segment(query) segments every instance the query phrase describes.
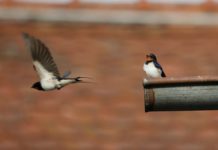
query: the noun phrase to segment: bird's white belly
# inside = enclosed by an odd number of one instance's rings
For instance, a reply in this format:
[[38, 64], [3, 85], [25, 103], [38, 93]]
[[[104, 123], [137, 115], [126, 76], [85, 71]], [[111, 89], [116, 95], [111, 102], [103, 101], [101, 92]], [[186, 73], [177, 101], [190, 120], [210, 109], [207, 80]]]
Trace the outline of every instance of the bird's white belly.
[[146, 73], [148, 77], [156, 78], [161, 77], [161, 73], [160, 69], [157, 69], [154, 65], [153, 63], [148, 63], [150, 64], [144, 64], [143, 68]]
[[69, 85], [67, 84], [73, 83], [74, 80], [70, 79], [63, 79], [59, 81], [59, 85], [63, 87], [64, 86]]
[[44, 90], [51, 90], [64, 87], [65, 86], [73, 82], [73, 80], [69, 79], [65, 79], [58, 81], [57, 79], [53, 79], [49, 78], [51, 79], [45, 79], [41, 81], [41, 86], [42, 86]]
[[44, 90], [52, 90], [57, 88], [56, 85], [56, 80], [50, 79], [44, 79], [40, 81], [41, 85]]

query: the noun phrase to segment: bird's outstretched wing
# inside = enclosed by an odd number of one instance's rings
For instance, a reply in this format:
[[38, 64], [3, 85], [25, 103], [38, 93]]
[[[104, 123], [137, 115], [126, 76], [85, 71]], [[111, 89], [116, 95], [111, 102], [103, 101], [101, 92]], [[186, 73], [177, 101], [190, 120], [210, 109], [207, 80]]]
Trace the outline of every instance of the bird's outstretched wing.
[[164, 72], [163, 69], [159, 63], [155, 61], [153, 62], [156, 68], [160, 69], [161, 73], [162, 78], [163, 77], [167, 77], [166, 76]]
[[30, 50], [33, 61], [34, 67], [35, 67], [38, 74], [40, 74], [39, 75], [41, 79], [43, 75], [44, 77], [42, 69], [45, 69], [45, 72], [49, 73], [58, 78], [60, 77], [60, 74], [51, 54], [45, 44], [38, 39], [33, 37], [33, 36], [28, 35], [27, 33], [23, 33], [23, 37], [26, 43], [29, 50]]

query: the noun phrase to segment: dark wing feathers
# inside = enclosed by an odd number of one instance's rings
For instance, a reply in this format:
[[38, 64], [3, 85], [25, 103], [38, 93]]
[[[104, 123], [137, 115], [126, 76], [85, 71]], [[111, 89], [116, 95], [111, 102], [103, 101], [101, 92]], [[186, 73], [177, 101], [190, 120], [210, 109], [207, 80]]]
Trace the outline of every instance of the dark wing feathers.
[[26, 33], [23, 33], [23, 38], [24, 38], [29, 49], [30, 49], [33, 60], [36, 61], [40, 62], [44, 67], [44, 68], [50, 72], [52, 72], [56, 77], [60, 77], [60, 74], [51, 54], [49, 50], [44, 43], [40, 41], [41, 40], [35, 38], [31, 36]]
[[162, 71], [161, 76], [163, 77], [167, 77], [166, 76], [163, 70]]
[[161, 75], [162, 77], [166, 77], [166, 76], [160, 64], [156, 61], [152, 62], [154, 63], [155, 67], [160, 69], [161, 71]]

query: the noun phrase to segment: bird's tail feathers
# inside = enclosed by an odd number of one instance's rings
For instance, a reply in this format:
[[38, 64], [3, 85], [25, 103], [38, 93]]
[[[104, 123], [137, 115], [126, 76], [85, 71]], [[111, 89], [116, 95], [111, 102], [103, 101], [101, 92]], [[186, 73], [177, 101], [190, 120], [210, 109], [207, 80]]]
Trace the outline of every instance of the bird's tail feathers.
[[66, 77], [68, 78], [60, 78], [63, 79], [69, 80], [67, 79], [72, 80], [76, 81], [72, 83], [95, 83], [92, 81], [85, 81], [82, 79], [88, 79], [92, 80], [94, 78], [88, 77], [80, 77], [70, 78]]
[[166, 75], [163, 70], [161, 74], [162, 77], [166, 77]]

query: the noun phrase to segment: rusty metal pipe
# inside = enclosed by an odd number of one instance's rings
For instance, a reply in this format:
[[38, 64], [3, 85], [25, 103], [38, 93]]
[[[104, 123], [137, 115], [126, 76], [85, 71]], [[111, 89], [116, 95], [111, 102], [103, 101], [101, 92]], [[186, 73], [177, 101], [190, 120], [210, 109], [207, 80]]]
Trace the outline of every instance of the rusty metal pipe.
[[170, 77], [172, 78], [149, 79], [150, 80], [144, 79], [144, 88], [145, 112], [154, 111], [170, 111], [203, 110], [218, 110], [218, 76], [198, 76], [196, 77], [190, 77], [176, 78]]

